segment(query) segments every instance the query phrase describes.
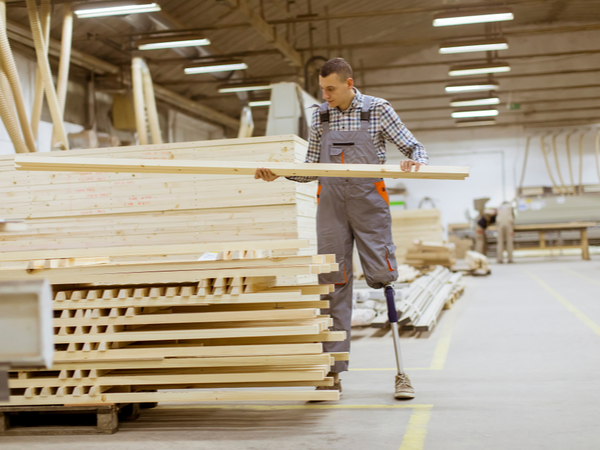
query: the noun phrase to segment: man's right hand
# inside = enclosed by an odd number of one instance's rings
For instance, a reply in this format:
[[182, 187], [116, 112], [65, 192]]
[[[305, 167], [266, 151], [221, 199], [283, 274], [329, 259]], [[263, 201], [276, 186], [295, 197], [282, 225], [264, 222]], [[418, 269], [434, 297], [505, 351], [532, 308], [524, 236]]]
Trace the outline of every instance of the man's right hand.
[[256, 171], [255, 175], [255, 179], [261, 179], [265, 181], [270, 182], [274, 181], [280, 177], [274, 174], [273, 174], [271, 170], [270, 169], [262, 168], [258, 168]]

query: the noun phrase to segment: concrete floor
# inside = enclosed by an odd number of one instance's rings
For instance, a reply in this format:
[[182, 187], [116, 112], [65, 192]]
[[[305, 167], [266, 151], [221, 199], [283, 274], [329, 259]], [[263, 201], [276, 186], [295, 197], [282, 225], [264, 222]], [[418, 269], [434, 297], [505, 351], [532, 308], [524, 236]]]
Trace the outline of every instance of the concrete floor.
[[118, 434], [108, 436], [0, 437], [1, 450], [47, 450], [120, 449], [135, 450], [186, 449], [235, 450], [340, 449], [414, 450], [427, 449], [461, 450], [556, 449], [596, 450], [600, 448], [600, 257], [587, 261], [564, 257], [551, 259], [520, 260], [515, 265], [494, 265], [491, 277], [466, 278], [467, 290], [450, 311], [444, 312], [439, 326], [427, 338], [403, 337], [402, 348], [408, 371], [417, 390], [416, 400], [400, 403], [393, 399], [394, 358], [391, 336], [369, 329], [355, 332], [353, 341], [352, 370], [343, 376], [344, 398], [338, 403], [317, 404], [205, 405], [167, 405], [144, 411], [139, 421], [123, 424]]

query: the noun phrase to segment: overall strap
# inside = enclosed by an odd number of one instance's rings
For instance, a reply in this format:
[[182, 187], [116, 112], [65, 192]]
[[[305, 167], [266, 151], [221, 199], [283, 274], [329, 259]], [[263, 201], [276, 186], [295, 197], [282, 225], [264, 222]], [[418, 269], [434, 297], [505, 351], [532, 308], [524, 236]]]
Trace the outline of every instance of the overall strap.
[[368, 131], [369, 126], [370, 122], [370, 107], [373, 97], [365, 95], [363, 97], [363, 104], [361, 110], [360, 117], [361, 122], [360, 125], [360, 129], [364, 131]]
[[328, 102], [323, 102], [325, 103], [321, 104], [319, 108], [320, 122], [324, 132], [328, 132], [329, 130], [329, 115]]

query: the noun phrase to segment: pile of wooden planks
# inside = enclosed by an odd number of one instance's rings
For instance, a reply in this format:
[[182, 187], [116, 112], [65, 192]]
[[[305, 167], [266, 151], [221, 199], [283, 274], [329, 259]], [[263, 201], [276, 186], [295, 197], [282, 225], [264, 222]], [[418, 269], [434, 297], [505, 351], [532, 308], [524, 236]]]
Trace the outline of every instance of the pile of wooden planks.
[[416, 239], [429, 242], [443, 242], [443, 230], [441, 222], [441, 214], [439, 209], [420, 209], [418, 210], [410, 210], [392, 211], [392, 231], [395, 244], [397, 248], [396, 252], [397, 264], [406, 263], [406, 253]]
[[420, 266], [425, 266], [438, 265], [446, 267], [452, 267], [456, 262], [456, 248], [454, 243], [436, 242], [430, 242], [418, 240], [415, 240], [412, 246], [408, 250], [406, 254], [406, 263], [411, 265]]
[[[320, 300], [320, 294], [327, 294], [333, 287], [328, 285], [275, 286], [275, 274], [282, 270], [291, 275], [326, 272], [338, 269], [332, 255], [281, 257], [265, 256], [264, 252], [223, 252], [214, 261], [150, 262], [135, 264], [105, 264], [35, 270], [30, 272], [7, 267], [3, 272], [18, 272], [22, 278], [42, 276], [54, 282], [54, 323], [56, 348], [53, 367], [48, 370], [20, 370], [12, 373], [9, 382], [12, 405], [100, 404], [172, 401], [333, 400], [338, 398], [338, 391], [314, 390], [314, 386], [332, 385], [333, 379], [326, 377], [334, 360], [347, 358], [347, 354], [327, 354], [322, 351], [322, 342], [343, 340], [346, 333], [330, 331], [331, 318], [320, 315], [319, 309], [328, 307], [328, 302]], [[249, 387], [289, 388], [308, 387], [304, 389], [242, 390]]]

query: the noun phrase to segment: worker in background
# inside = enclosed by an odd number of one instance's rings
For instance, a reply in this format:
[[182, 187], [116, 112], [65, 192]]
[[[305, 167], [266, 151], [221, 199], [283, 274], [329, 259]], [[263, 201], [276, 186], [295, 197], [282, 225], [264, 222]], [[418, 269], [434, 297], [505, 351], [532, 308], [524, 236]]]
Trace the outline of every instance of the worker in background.
[[496, 220], [498, 233], [497, 240], [497, 263], [503, 263], [504, 250], [506, 247], [508, 263], [513, 263], [513, 251], [514, 229], [514, 211], [512, 205], [508, 202], [504, 202], [497, 210]]
[[[330, 309], [322, 311], [333, 318], [333, 330], [346, 330], [346, 339], [342, 342], [324, 342], [324, 352], [348, 352], [350, 348], [353, 278], [352, 255], [355, 240], [368, 286], [378, 289], [396, 280], [398, 275], [391, 229], [391, 219], [388, 194], [383, 179], [321, 177], [319, 181], [317, 222], [318, 254], [335, 254], [340, 268], [338, 272], [318, 275], [320, 284], [335, 284], [335, 292], [321, 297], [330, 302]], [[314, 111], [309, 141], [306, 163], [384, 164], [386, 160], [386, 141], [393, 142], [408, 159], [400, 163], [401, 170], [408, 171], [429, 163], [427, 152], [403, 124], [390, 104], [385, 100], [361, 94], [354, 86], [352, 68], [342, 57], [329, 60], [321, 69], [319, 80], [325, 102]], [[414, 390], [406, 374], [398, 374], [395, 381], [395, 398], [414, 398]], [[334, 378], [334, 386], [316, 388], [342, 390], [339, 374], [348, 370], [348, 361], [336, 361], [329, 376]], [[256, 171], [255, 178], [273, 182], [278, 177], [269, 170], [262, 168]], [[293, 182], [311, 182], [318, 177], [287, 177]]]
[[483, 255], [486, 255], [487, 249], [487, 243], [486, 230], [489, 225], [494, 223], [496, 216], [488, 213], [483, 213], [476, 219], [475, 226], [475, 251]]

